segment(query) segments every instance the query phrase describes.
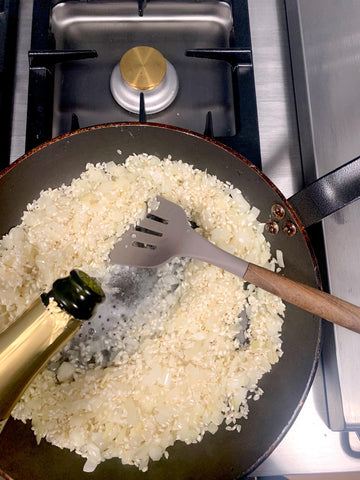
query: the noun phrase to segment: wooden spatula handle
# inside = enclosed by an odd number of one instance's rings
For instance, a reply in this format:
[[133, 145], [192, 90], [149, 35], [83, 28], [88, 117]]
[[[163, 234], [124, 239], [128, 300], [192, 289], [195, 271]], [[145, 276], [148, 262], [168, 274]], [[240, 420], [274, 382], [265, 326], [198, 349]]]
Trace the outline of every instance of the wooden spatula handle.
[[331, 322], [347, 328], [360, 334], [360, 308], [336, 297], [316, 289], [297, 282], [282, 276], [266, 269], [250, 263], [243, 278], [247, 281], [265, 290], [278, 296], [284, 300]]

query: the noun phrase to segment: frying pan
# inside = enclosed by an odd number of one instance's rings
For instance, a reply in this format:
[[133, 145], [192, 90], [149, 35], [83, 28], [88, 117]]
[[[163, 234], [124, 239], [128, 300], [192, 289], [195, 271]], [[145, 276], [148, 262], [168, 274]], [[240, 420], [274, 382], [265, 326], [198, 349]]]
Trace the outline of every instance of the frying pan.
[[[221, 427], [215, 435], [207, 433], [202, 442], [188, 446], [178, 441], [169, 450], [169, 459], [150, 463], [148, 473], [142, 473], [135, 467], [123, 466], [117, 458], [101, 463], [93, 473], [82, 473], [84, 459], [67, 450], [61, 450], [42, 440], [38, 446], [29, 425], [10, 420], [0, 436], [0, 467], [16, 480], [31, 478], [35, 480], [82, 480], [126, 478], [130, 480], [201, 479], [228, 480], [247, 475], [269, 455], [287, 432], [299, 412], [312, 383], [320, 353], [321, 319], [288, 304], [282, 335], [284, 355], [262, 379], [259, 385], [265, 392], [261, 399], [249, 403], [250, 411], [248, 419], [241, 421], [242, 429], [240, 433], [230, 432]], [[180, 159], [231, 183], [240, 189], [248, 202], [260, 209], [259, 220], [264, 223], [273, 220], [271, 209], [274, 204], [281, 204], [285, 210], [285, 217], [279, 221], [279, 234], [266, 233], [273, 255], [278, 248], [283, 251], [285, 262], [284, 275], [313, 287], [320, 286], [318, 266], [308, 236], [295, 210], [271, 182], [252, 164], [243, 157], [221, 144], [188, 131], [158, 124], [123, 124], [119, 123], [92, 127], [74, 132], [52, 140], [23, 156], [0, 176], [0, 235], [19, 223], [27, 203], [38, 197], [41, 189], [57, 187], [64, 183], [68, 183], [82, 172], [88, 162], [122, 161], [132, 153], [150, 153], [162, 158], [171, 154], [173, 160]], [[283, 233], [282, 227], [289, 221], [297, 228], [293, 237]]]

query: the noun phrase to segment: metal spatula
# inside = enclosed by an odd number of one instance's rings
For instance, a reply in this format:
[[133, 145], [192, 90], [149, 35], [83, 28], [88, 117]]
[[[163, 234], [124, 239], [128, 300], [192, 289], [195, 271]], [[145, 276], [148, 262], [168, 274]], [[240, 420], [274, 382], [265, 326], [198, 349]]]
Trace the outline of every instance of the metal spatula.
[[329, 321], [341, 325], [360, 334], [360, 308], [338, 298], [321, 291], [292, 280], [230, 254], [214, 245], [191, 228], [185, 212], [180, 206], [161, 197], [157, 197], [155, 202], [159, 205], [137, 224], [130, 227], [123, 235], [110, 254], [111, 261], [116, 264], [143, 267], [154, 267], [169, 261], [172, 257], [180, 257], [195, 258], [219, 267], [241, 277], [245, 280], [305, 310]]

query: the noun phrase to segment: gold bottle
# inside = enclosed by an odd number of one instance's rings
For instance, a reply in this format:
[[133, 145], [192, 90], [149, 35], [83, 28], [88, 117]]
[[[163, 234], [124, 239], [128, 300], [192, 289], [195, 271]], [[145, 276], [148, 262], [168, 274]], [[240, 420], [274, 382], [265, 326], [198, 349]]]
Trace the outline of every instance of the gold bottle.
[[104, 294], [97, 281], [79, 270], [72, 270], [69, 277], [56, 280], [50, 292], [43, 294], [7, 329], [0, 336], [0, 433], [13, 408], [33, 379], [47, 363], [53, 355], [61, 349], [74, 335], [80, 328], [83, 320], [87, 320], [93, 315], [96, 305], [104, 299]]

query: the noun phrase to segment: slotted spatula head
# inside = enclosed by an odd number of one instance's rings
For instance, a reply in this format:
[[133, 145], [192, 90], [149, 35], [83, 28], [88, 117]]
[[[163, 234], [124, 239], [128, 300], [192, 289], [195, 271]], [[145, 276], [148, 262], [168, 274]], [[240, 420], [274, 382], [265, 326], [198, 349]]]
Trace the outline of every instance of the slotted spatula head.
[[178, 205], [159, 196], [155, 200], [156, 207], [150, 211], [135, 225], [131, 225], [129, 229], [124, 233], [110, 254], [110, 259], [114, 264], [143, 267], [154, 267], [167, 262], [173, 257], [181, 255], [181, 247], [184, 243], [187, 232], [192, 232], [184, 210]]
[[136, 225], [130, 227], [115, 246], [109, 257], [115, 263], [131, 266], [152, 267], [162, 264], [177, 256], [195, 258], [210, 263], [230, 272], [259, 287], [297, 306], [328, 320], [360, 333], [360, 307], [354, 305], [313, 288], [286, 278], [262, 267], [247, 262], [219, 248], [205, 238], [193, 231], [188, 222], [185, 212], [180, 206], [161, 197], [157, 197], [158, 208], [148, 214]]

